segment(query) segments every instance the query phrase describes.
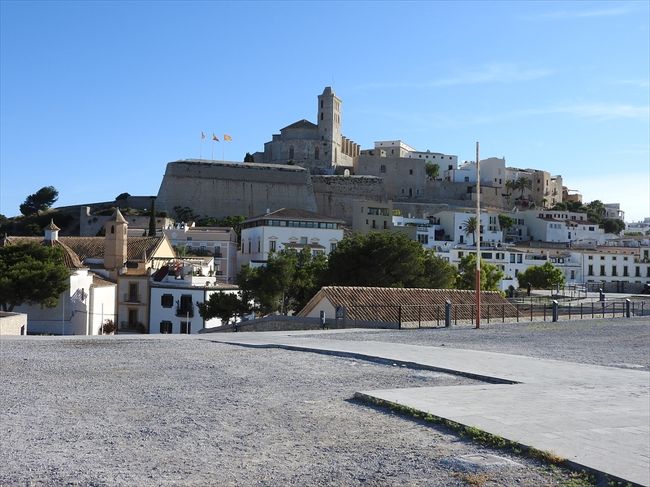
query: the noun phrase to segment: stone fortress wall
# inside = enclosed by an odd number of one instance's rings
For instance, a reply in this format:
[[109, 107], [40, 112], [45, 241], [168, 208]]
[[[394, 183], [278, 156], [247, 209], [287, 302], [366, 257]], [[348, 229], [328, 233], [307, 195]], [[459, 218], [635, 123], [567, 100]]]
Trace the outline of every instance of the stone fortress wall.
[[172, 215], [176, 206], [191, 208], [195, 214], [220, 218], [233, 215], [253, 216], [265, 213], [268, 209], [289, 208], [300, 208], [310, 211], [318, 211], [308, 171], [300, 167], [276, 164], [233, 163], [225, 162], [211, 162], [200, 160], [183, 160], [168, 163], [158, 194], [156, 205], [157, 210], [163, 210]]

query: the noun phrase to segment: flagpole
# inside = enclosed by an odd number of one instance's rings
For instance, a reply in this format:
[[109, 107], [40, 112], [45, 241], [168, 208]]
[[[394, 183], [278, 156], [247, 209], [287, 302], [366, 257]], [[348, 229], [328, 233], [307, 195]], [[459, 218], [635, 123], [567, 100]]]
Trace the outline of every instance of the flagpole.
[[225, 162], [225, 143], [226, 141], [224, 136], [224, 140], [222, 146], [222, 162]]
[[214, 140], [212, 140], [212, 143], [211, 148], [212, 146], [211, 153], [211, 161], [214, 161]]

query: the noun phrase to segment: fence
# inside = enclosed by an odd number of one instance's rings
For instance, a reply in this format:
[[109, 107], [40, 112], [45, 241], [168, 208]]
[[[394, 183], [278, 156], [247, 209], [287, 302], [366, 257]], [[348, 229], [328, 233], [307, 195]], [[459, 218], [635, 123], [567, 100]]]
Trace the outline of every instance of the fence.
[[[646, 301], [620, 300], [597, 301], [574, 303], [568, 302], [560, 304], [556, 301], [509, 302], [498, 304], [481, 304], [481, 323], [493, 323], [572, 320], [577, 319], [628, 317], [644, 316], [647, 311], [650, 315], [650, 306], [646, 306]], [[448, 303], [441, 305], [414, 305], [348, 306], [345, 310], [346, 321], [353, 326], [357, 322], [383, 322], [393, 324], [400, 328], [429, 328], [476, 323], [476, 306], [472, 304], [458, 304]]]

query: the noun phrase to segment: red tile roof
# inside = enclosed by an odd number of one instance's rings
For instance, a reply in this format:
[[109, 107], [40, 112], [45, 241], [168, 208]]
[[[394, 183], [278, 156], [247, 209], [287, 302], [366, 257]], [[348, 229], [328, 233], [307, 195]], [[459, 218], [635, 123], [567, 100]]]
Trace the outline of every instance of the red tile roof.
[[[360, 320], [396, 322], [401, 318], [402, 322], [415, 321], [421, 320], [426, 321], [440, 319], [444, 320], [444, 304], [448, 300], [454, 305], [463, 305], [456, 310], [458, 319], [466, 319], [471, 317], [476, 293], [472, 290], [404, 288], [366, 287], [350, 286], [329, 286], [321, 288], [317, 293], [297, 315], [306, 317], [317, 305], [321, 300], [326, 298], [335, 307], [346, 307], [346, 318]], [[507, 301], [498, 291], [482, 291], [481, 300], [484, 305], [501, 305], [506, 316], [515, 316], [516, 308]]]

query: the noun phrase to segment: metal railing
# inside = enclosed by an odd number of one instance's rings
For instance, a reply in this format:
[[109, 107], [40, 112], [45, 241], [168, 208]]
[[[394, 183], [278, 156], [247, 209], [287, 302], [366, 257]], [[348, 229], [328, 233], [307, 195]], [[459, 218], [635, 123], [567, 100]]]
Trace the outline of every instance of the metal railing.
[[[541, 300], [519, 301], [495, 304], [485, 302], [481, 307], [481, 323], [508, 323], [606, 318], [627, 318], [650, 315], [650, 304], [643, 300], [639, 301], [626, 299], [621, 300], [594, 301], [577, 303], [569, 301], [562, 303], [555, 300]], [[394, 324], [399, 328], [431, 328], [472, 324], [476, 324], [476, 306], [472, 304], [460, 304], [448, 303], [443, 305], [358, 305], [348, 306], [338, 312], [339, 318], [345, 319], [352, 324], [356, 322], [374, 322]]]

